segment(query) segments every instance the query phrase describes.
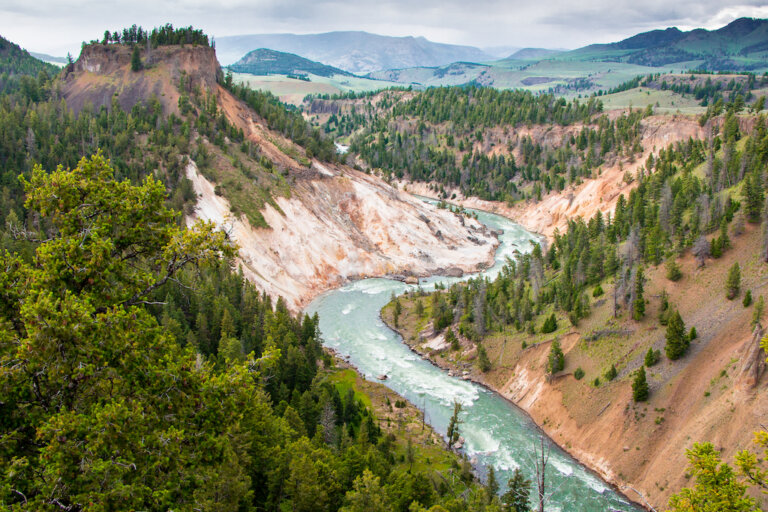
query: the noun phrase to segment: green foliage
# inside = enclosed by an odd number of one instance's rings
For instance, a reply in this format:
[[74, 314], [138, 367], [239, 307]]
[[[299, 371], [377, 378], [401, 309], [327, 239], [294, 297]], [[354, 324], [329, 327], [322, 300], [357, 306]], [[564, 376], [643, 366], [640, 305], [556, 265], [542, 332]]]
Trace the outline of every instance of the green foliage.
[[140, 55], [140, 51], [137, 45], [133, 49], [131, 59], [131, 69], [134, 73], [140, 71], [143, 67]]
[[649, 367], [654, 366], [660, 359], [661, 354], [659, 350], [654, 350], [651, 346], [646, 353], [644, 357], [644, 366]]
[[747, 486], [739, 482], [733, 469], [726, 463], [722, 463], [719, 454], [711, 443], [695, 443], [692, 449], [686, 451], [689, 462], [689, 471], [695, 479], [696, 483], [693, 488], [686, 488], [671, 497], [669, 503], [670, 512], [751, 512], [759, 510], [753, 498], [746, 495]]
[[547, 368], [548, 372], [552, 375], [564, 369], [565, 361], [563, 352], [560, 345], [559, 340], [555, 339], [552, 343], [548, 357], [548, 361]]
[[743, 299], [742, 304], [745, 308], [750, 306], [752, 304], [753, 300], [751, 290], [747, 290]]
[[477, 349], [477, 362], [478, 366], [483, 373], [488, 372], [491, 368], [491, 363], [489, 359], [486, 351], [482, 344], [478, 344]]
[[578, 367], [574, 372], [574, 374], [573, 375], [576, 380], [581, 380], [585, 375], [585, 374], [584, 370], [580, 367]]
[[462, 421], [459, 417], [462, 409], [462, 404], [455, 399], [453, 411], [446, 434], [446, 440], [449, 450], [459, 439], [460, 435], [460, 431], [459, 429]]
[[754, 308], [752, 320], [751, 325], [754, 326], [761, 322], [764, 309], [764, 296], [759, 296]]
[[454, 332], [452, 328], [446, 329], [445, 340], [450, 344], [451, 350], [456, 351], [460, 349], [460, 345], [459, 341]]
[[607, 381], [611, 381], [615, 379], [617, 377], [618, 373], [617, 368], [616, 370], [615, 364], [612, 364], [610, 368], [605, 372], [604, 376]]
[[687, 335], [684, 322], [678, 311], [674, 311], [669, 320], [666, 331], [666, 338], [665, 353], [670, 360], [674, 360], [678, 359], [684, 355], [689, 347], [690, 341]]
[[738, 262], [735, 262], [730, 268], [727, 276], [726, 285], [726, 296], [728, 300], [732, 300], [737, 297], [740, 291], [741, 277], [740, 266]]
[[645, 279], [642, 267], [638, 267], [635, 277], [634, 286], [634, 299], [632, 305], [632, 316], [635, 321], [640, 321], [645, 315], [645, 299], [643, 294], [644, 290], [644, 283]]
[[512, 476], [508, 481], [507, 485], [508, 489], [502, 496], [501, 500], [510, 512], [527, 512], [529, 509], [529, 502], [531, 490], [531, 481], [525, 478], [519, 468], [515, 468]]
[[693, 341], [693, 340], [697, 339], [698, 336], [697, 331], [695, 326], [692, 326], [689, 332], [688, 337], [689, 341]]
[[666, 276], [669, 280], [674, 282], [679, 281], [682, 277], [682, 272], [679, 265], [677, 263], [674, 258], [670, 258], [666, 264]]
[[603, 288], [599, 284], [594, 288], [593, 293], [593, 297], [599, 297], [603, 295], [604, 293]]
[[636, 402], [642, 402], [647, 400], [649, 395], [649, 388], [646, 379], [645, 367], [641, 366], [636, 372], [632, 384], [633, 400]]
[[208, 37], [202, 30], [191, 27], [175, 28], [169, 23], [161, 27], [155, 28], [150, 32], [135, 24], [128, 28], [113, 32], [105, 31], [102, 40], [92, 40], [90, 44], [103, 44], [146, 45], [148, 41], [152, 47], [189, 44], [197, 46], [210, 46]]
[[540, 332], [544, 334], [552, 333], [552, 332], [556, 331], [558, 327], [556, 318], [553, 312], [545, 321], [542, 326]]

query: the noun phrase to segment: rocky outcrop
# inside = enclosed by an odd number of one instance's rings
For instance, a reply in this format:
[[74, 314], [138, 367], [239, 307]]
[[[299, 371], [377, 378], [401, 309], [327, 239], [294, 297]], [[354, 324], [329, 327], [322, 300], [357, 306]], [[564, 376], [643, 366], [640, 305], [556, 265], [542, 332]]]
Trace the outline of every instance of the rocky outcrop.
[[189, 91], [195, 88], [208, 91], [215, 90], [221, 77], [221, 70], [213, 48], [198, 46], [162, 46], [154, 49], [142, 48], [141, 56], [144, 69], [134, 72], [131, 68], [132, 47], [124, 45], [89, 44], [83, 47], [80, 57], [74, 64], [73, 71], [63, 77], [61, 91], [70, 108], [79, 113], [86, 105], [91, 105], [97, 110], [103, 106], [110, 109], [114, 96], [123, 110], [129, 111], [135, 104], [154, 97], [163, 104], [165, 114], [178, 111], [179, 87], [184, 76], [184, 87]]
[[765, 331], [759, 323], [754, 329], [751, 337], [745, 346], [745, 351], [739, 373], [736, 379], [736, 386], [743, 390], [750, 390], [756, 387], [765, 369], [766, 361], [766, 355], [761, 343]]

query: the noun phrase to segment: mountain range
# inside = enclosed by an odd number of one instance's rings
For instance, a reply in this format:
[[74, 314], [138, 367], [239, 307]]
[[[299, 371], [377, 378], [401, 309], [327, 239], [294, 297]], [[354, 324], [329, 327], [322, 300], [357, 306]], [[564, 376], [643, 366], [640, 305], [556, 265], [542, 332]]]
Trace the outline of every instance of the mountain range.
[[289, 34], [261, 34], [220, 37], [216, 38], [216, 46], [218, 57], [223, 66], [233, 64], [254, 49], [265, 48], [294, 54], [353, 73], [362, 74], [380, 70], [405, 68], [421, 66], [439, 66], [459, 61], [483, 62], [493, 60], [497, 58], [475, 47], [436, 43], [421, 37], [395, 37], [378, 35], [360, 31], [347, 31], [305, 35]]

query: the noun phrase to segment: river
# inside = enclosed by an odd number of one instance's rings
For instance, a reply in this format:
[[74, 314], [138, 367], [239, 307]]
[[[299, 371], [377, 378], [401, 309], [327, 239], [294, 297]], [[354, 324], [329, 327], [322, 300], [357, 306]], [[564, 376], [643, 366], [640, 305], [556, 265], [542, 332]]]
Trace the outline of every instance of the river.
[[[417, 288], [398, 281], [385, 279], [363, 279], [321, 295], [306, 308], [306, 313], [319, 313], [323, 344], [349, 360], [363, 375], [372, 380], [383, 373], [389, 377], [384, 384], [425, 411], [426, 422], [445, 436], [455, 399], [463, 404], [460, 432], [465, 439], [464, 450], [469, 457], [477, 460], [476, 467], [483, 473], [489, 464], [494, 467], [503, 491], [512, 472], [518, 466], [534, 482], [533, 448], [542, 435], [541, 431], [526, 414], [509, 401], [479, 385], [454, 377], [413, 353], [396, 333], [380, 319], [380, 309], [389, 302], [392, 294], [398, 295]], [[551, 453], [546, 475], [548, 499], [545, 510], [569, 512], [641, 511], [547, 438]], [[508, 219], [482, 211], [473, 211], [481, 222], [492, 229], [502, 231], [494, 265], [481, 274], [492, 278], [497, 275], [508, 257], [514, 258], [516, 253], [531, 250], [531, 242], [540, 238]], [[420, 280], [419, 285], [426, 290], [433, 289], [435, 282], [450, 284], [462, 278], [431, 277]], [[531, 500], [536, 492], [532, 489]]]

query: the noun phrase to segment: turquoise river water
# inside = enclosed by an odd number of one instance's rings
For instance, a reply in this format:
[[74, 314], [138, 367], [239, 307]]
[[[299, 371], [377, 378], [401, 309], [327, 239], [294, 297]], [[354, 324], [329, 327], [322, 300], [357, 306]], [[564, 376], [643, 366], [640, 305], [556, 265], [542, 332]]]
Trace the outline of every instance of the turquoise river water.
[[[461, 434], [465, 439], [464, 452], [477, 461], [477, 468], [483, 473], [490, 464], [494, 467], [503, 490], [512, 471], [518, 467], [534, 482], [533, 448], [543, 433], [523, 411], [497, 394], [479, 385], [454, 377], [413, 353], [403, 342], [401, 337], [385, 325], [380, 318], [380, 310], [390, 299], [392, 293], [399, 295], [417, 287], [390, 279], [363, 279], [321, 295], [306, 308], [306, 313], [319, 313], [323, 344], [349, 360], [363, 375], [372, 380], [383, 373], [389, 377], [384, 384], [425, 411], [426, 421], [441, 434], [445, 435], [455, 399], [463, 403]], [[603, 481], [547, 439], [551, 453], [546, 475], [548, 498], [544, 510], [569, 512], [641, 511], [639, 507], [632, 504]], [[502, 231], [494, 265], [481, 274], [492, 278], [499, 273], [507, 258], [514, 258], [517, 253], [531, 250], [531, 243], [539, 238], [506, 218], [476, 210], [479, 220], [490, 228]], [[436, 282], [450, 284], [462, 278], [431, 277], [420, 280], [419, 285], [426, 290], [431, 290]]]

